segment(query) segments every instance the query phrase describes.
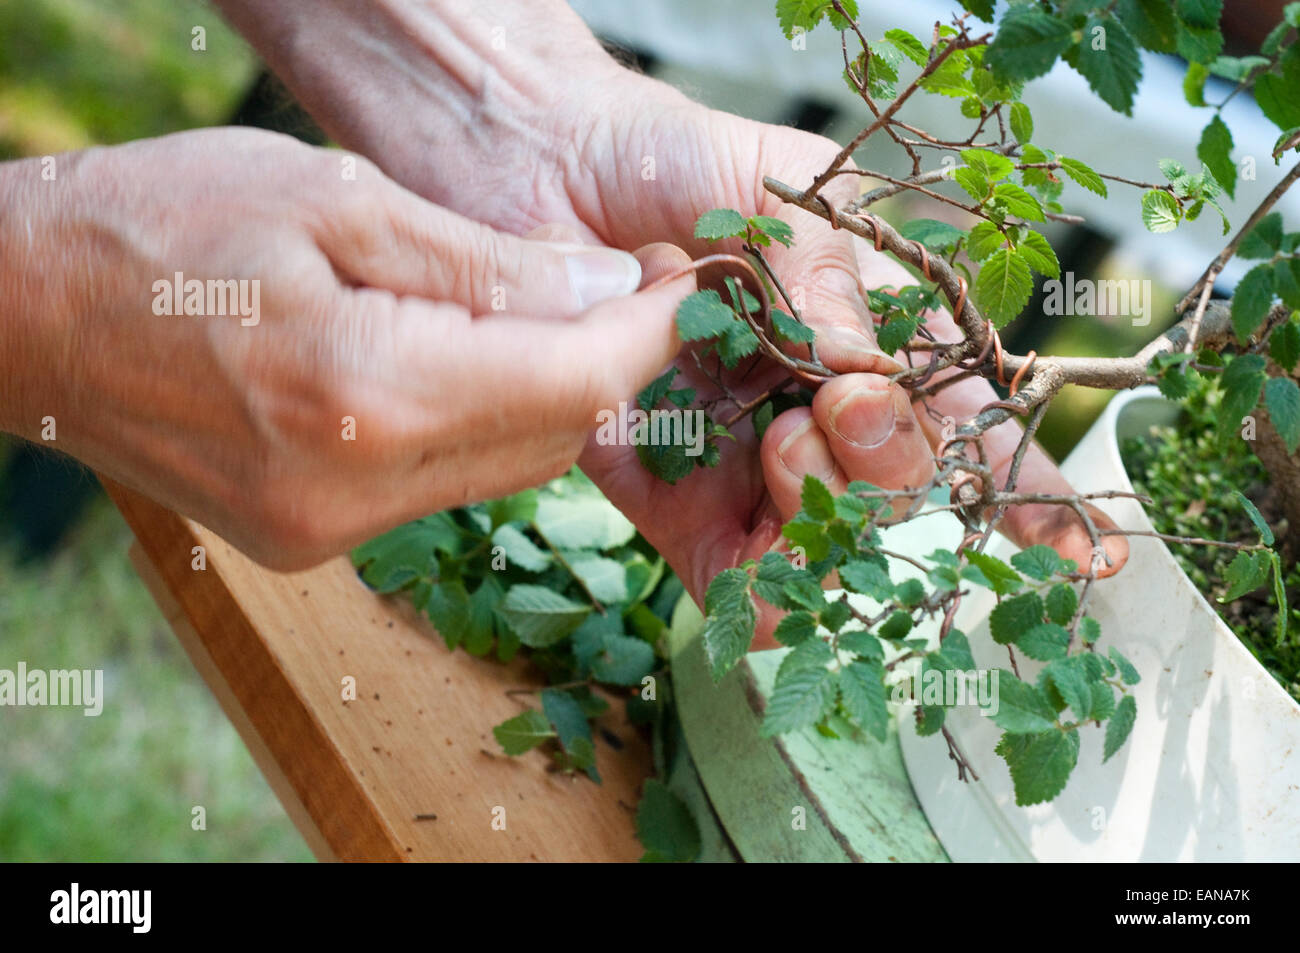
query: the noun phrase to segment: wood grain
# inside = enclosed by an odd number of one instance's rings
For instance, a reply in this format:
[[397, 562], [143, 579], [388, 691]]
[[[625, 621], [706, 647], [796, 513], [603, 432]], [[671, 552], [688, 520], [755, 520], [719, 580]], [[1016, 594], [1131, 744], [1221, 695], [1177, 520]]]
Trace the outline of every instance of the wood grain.
[[[506, 696], [507, 689], [541, 685], [520, 663], [501, 665], [449, 650], [403, 599], [382, 597], [366, 589], [344, 557], [303, 573], [279, 574], [257, 565], [206, 529], [105, 478], [105, 486], [134, 532], [148, 564], [143, 574], [181, 640], [317, 856], [324, 860], [551, 861], [634, 861], [643, 852], [633, 833], [639, 786], [652, 770], [649, 747], [614, 704], [597, 732], [597, 762], [604, 784], [551, 772], [542, 751], [513, 759], [503, 756], [490, 730], [534, 696]], [[207, 570], [192, 569], [193, 546], [205, 546]], [[344, 677], [356, 678], [356, 700], [343, 701]], [[504, 808], [505, 830], [492, 829], [495, 808]]]

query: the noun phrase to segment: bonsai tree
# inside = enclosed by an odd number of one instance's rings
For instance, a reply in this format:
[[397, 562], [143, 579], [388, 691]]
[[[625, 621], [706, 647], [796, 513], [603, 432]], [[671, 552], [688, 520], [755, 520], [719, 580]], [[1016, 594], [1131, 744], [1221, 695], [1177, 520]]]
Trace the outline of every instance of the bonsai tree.
[[[749, 651], [763, 602], [784, 612], [774, 637], [789, 649], [768, 702], [763, 729], [770, 735], [815, 725], [830, 734], [849, 728], [884, 739], [891, 674], [906, 663], [934, 672], [974, 670], [968, 638], [953, 625], [963, 600], [977, 586], [997, 595], [989, 630], [1008, 655], [995, 720], [1019, 804], [1049, 801], [1063, 789], [1078, 760], [1080, 730], [1104, 725], [1106, 759], [1122, 748], [1140, 714], [1130, 690], [1141, 676], [1087, 613], [1098, 580], [1112, 572], [1105, 539], [1135, 532], [1100, 520], [1089, 502], [1134, 493], [1030, 493], [1017, 488], [1021, 464], [1051, 403], [1067, 385], [1116, 391], [1151, 384], [1216, 424], [1219, 446], [1249, 446], [1275, 487], [1278, 534], [1238, 486], [1230, 503], [1255, 530], [1254, 538], [1208, 538], [1200, 533], [1152, 532], [1184, 553], [1190, 546], [1220, 553], [1226, 601], [1264, 588], [1276, 602], [1275, 642], [1289, 645], [1287, 583], [1300, 525], [1300, 390], [1293, 375], [1300, 356], [1300, 232], [1288, 233], [1275, 206], [1300, 176], [1297, 164], [1234, 229], [1222, 204], [1240, 184], [1233, 135], [1222, 114], [1225, 103], [1250, 90], [1279, 133], [1275, 141], [1249, 145], [1279, 163], [1300, 145], [1300, 3], [1291, 4], [1256, 56], [1224, 57], [1220, 0], [1014, 0], [994, 26], [994, 0], [964, 0], [924, 38], [896, 28], [879, 37], [864, 34], [855, 0], [777, 0], [778, 25], [792, 41], [812, 30], [838, 30], [842, 57], [832, 65], [863, 104], [862, 128], [810, 182], [765, 181], [769, 193], [865, 240], [906, 267], [912, 284], [863, 290], [882, 350], [898, 359], [891, 377], [944, 432], [928, 483], [892, 489], [854, 482], [839, 496], [811, 476], [804, 483], [801, 512], [784, 527], [785, 549], [721, 572], [706, 591], [704, 645], [714, 679], [721, 679]], [[664, 663], [654, 648], [680, 589], [628, 527], [590, 520], [587, 535], [568, 539], [559, 509], [588, 505], [591, 489], [579, 479], [411, 525], [357, 551], [366, 579], [385, 589], [409, 588], [450, 643], [507, 657], [523, 644], [556, 683], [534, 708], [496, 729], [511, 754], [554, 740], [561, 765], [594, 773], [588, 718], [604, 705], [590, 689], [598, 683], [633, 686], [633, 713], [665, 727]], [[799, 301], [769, 263], [770, 248], [798, 240], [787, 223], [743, 209], [702, 210], [695, 235], [720, 247], [691, 266], [724, 276], [682, 302], [676, 322], [696, 377], [710, 382], [705, 401], [672, 368], [639, 395], [640, 428], [700, 410], [706, 421], [696, 441], [635, 439], [645, 467], [671, 483], [719, 462], [732, 431], [745, 425], [760, 435], [777, 414], [803, 403], [837, 374], [823, 363]], [[1162, 234], [1207, 214], [1223, 221], [1224, 245], [1177, 306], [1174, 324], [1137, 352], [1094, 358], [1012, 353], [999, 334], [1028, 308], [1037, 276], [1061, 278], [1059, 258], [1038, 225], [1078, 222], [1085, 203], [1109, 199], [1111, 191], [1128, 192], [1148, 230]], [[1195, 169], [1153, 155], [1150, 182], [1109, 174], [1089, 157], [1063, 156], [1039, 140], [1022, 89], [1064, 58], [1114, 110], [1130, 115], [1142, 75], [1141, 49], [1186, 59], [1185, 99], [1208, 113]], [[1039, 545], [1003, 561], [986, 551], [999, 525], [1015, 508], [1043, 504], [1069, 507], [1088, 530], [1093, 557], [1083, 566]], [[884, 549], [879, 530], [938, 510], [955, 515], [960, 532], [923, 560]], [[930, 404], [944, 390], [970, 378], [986, 378], [1006, 391], [968, 419], [945, 419]], [[904, 193], [959, 214], [964, 226], [927, 217], [892, 223], [877, 213], [878, 202]], [[960, 104], [961, 128], [926, 130], [909, 121], [908, 105], [923, 95], [949, 98]], [[1024, 430], [1004, 479], [995, 478], [985, 441], [990, 430], [1012, 419]], [[963, 779], [974, 773], [945, 724], [945, 706], [922, 704], [916, 710], [919, 733], [941, 735]], [[858, 168], [851, 159], [866, 142], [883, 136], [906, 158], [901, 168]], [[1212, 298], [1217, 280], [1235, 256], [1255, 261], [1229, 302]], [[778, 381], [756, 398], [740, 396], [738, 384], [759, 364], [782, 369]], [[825, 188], [841, 176], [868, 180], [873, 186], [845, 205], [831, 202]], [[925, 617], [941, 620], [937, 646], [910, 637]], [[499, 546], [518, 575], [494, 573], [486, 561]], [[1217, 103], [1205, 92], [1211, 75], [1235, 84]], [[910, 562], [922, 578], [892, 579], [890, 559]], [[674, 816], [655, 787], [656, 830]], [[1020, 678], [1024, 658], [1046, 663], [1037, 679]], [[431, 565], [396, 555], [436, 552]], [[625, 567], [611, 590], [607, 562]], [[880, 607], [864, 613], [858, 594]]]

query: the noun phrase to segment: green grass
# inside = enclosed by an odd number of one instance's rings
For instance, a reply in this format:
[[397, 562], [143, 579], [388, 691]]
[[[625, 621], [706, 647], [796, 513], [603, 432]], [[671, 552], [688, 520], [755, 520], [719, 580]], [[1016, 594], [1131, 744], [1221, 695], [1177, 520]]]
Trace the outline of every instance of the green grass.
[[[103, 669], [106, 698], [102, 715], [87, 718], [80, 709], [0, 707], [0, 861], [201, 860], [309, 860], [311, 855], [257, 769], [244, 745], [188, 660], [126, 557], [132, 535], [114, 508], [101, 497], [67, 546], [47, 565], [19, 567], [0, 553], [0, 668], [14, 670], [21, 659], [32, 669]], [[191, 830], [194, 806], [206, 808], [207, 830]]]

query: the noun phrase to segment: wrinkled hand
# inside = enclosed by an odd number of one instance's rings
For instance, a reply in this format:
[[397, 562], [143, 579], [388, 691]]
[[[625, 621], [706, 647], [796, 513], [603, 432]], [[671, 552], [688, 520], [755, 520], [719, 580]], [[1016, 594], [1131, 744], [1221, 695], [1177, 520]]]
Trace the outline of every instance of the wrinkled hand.
[[[407, 193], [362, 160], [352, 180], [341, 174], [343, 156], [260, 131], [210, 130], [57, 157], [57, 179], [44, 181], [39, 160], [0, 164], [0, 290], [7, 307], [0, 343], [0, 427], [38, 441], [53, 417], [53, 446], [211, 527], [252, 556], [279, 569], [309, 566], [413, 517], [537, 484], [567, 470], [577, 459], [597, 411], [647, 384], [678, 351], [671, 317], [690, 280], [629, 299], [641, 276], [635, 259], [626, 253], [529, 241], [492, 231]], [[187, 280], [245, 281], [247, 311], [223, 314], [165, 314], [177, 272]]]

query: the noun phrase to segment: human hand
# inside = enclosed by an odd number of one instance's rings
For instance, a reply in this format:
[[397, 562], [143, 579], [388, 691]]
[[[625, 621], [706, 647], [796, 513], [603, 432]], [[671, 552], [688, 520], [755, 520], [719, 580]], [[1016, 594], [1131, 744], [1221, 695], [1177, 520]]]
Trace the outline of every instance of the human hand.
[[[691, 281], [614, 302], [636, 288], [640, 270], [629, 254], [523, 240], [494, 232], [407, 193], [362, 160], [352, 181], [341, 174], [346, 157], [261, 131], [209, 130], [55, 157], [55, 179], [46, 182], [39, 159], [0, 165], [0, 294], [7, 303], [0, 340], [0, 427], [60, 450], [202, 522], [254, 557], [277, 568], [304, 568], [415, 516], [531, 486], [566, 471], [578, 456], [597, 410], [648, 383], [677, 352], [671, 313]], [[191, 304], [206, 315], [182, 313], [192, 279], [205, 284]]]

